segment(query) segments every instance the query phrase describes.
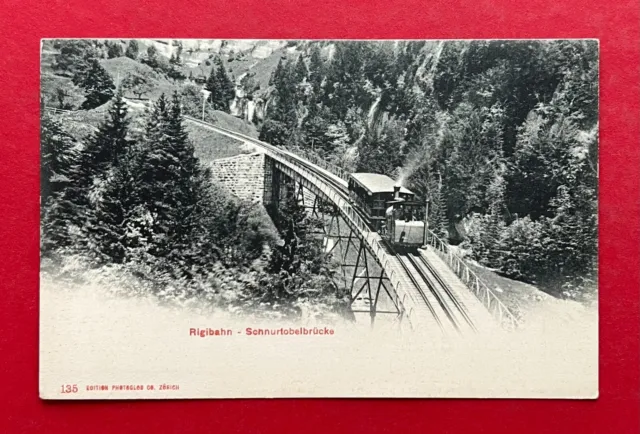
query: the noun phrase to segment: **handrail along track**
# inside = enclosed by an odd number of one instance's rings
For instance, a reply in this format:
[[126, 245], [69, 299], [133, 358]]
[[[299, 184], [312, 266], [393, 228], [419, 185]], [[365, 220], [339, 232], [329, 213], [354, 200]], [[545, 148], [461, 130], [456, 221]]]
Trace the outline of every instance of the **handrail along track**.
[[518, 327], [518, 320], [514, 315], [502, 302], [488, 286], [470, 268], [465, 261], [453, 252], [450, 246], [429, 229], [429, 243], [437, 254], [445, 261], [449, 267], [476, 296], [499, 324], [504, 328], [508, 330], [513, 330]]

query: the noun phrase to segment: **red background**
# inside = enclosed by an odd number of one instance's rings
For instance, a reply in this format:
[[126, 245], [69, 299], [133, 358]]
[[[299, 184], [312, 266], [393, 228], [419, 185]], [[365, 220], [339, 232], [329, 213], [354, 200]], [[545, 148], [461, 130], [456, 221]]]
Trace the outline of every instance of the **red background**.
[[[507, 1], [477, 0], [463, 4], [452, 0], [392, 2], [378, 0], [348, 5], [346, 1], [292, 1], [285, 0], [216, 2], [202, 1], [141, 2], [132, 0], [111, 0], [108, 7], [81, 0], [4, 0], [0, 30], [0, 206], [0, 310], [2, 318], [0, 336], [0, 413], [0, 432], [96, 433], [101, 432], [282, 432], [386, 431], [466, 433], [638, 433], [639, 393], [639, 198], [640, 138], [639, 123], [639, 14], [637, 1], [567, 0], [530, 0], [522, 4]], [[38, 399], [38, 227], [39, 39], [44, 37], [286, 38], [599, 38], [601, 42], [601, 82], [600, 315], [600, 398], [596, 401], [524, 400], [324, 400], [318, 399], [131, 402], [44, 402]]]

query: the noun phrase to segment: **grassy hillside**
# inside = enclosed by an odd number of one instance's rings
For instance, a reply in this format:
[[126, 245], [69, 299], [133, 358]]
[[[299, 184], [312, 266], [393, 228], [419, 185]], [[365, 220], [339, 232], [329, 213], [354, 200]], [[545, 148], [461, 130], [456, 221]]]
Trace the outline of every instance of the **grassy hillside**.
[[[179, 89], [180, 85], [169, 80], [162, 75], [156, 72], [150, 67], [137, 61], [131, 59], [127, 57], [117, 57], [119, 58], [105, 59], [99, 62], [107, 71], [117, 86], [128, 74], [137, 70], [145, 72], [154, 77], [152, 81], [153, 90], [143, 97], [153, 100], [157, 98], [163, 93], [170, 96], [174, 91]], [[124, 96], [131, 97], [135, 96], [127, 92]]]
[[[187, 128], [188, 132], [196, 151], [196, 155], [205, 163], [216, 159], [229, 157], [241, 154], [249, 151], [243, 147], [241, 142], [191, 123], [187, 123]], [[205, 114], [206, 121], [223, 128], [238, 132], [253, 137], [258, 137], [258, 133], [254, 126], [240, 119], [223, 112], [217, 111], [210, 111]]]
[[[224, 158], [248, 152], [243, 146], [241, 142], [187, 122], [185, 126], [196, 151], [196, 155], [205, 163], [209, 162], [215, 159]], [[82, 110], [51, 114], [62, 123], [67, 131], [77, 140], [82, 141], [97, 130], [98, 125], [106, 118], [106, 105], [93, 110]], [[253, 137], [258, 137], [254, 126], [247, 123], [226, 113], [216, 111], [208, 112], [208, 122]], [[132, 132], [142, 132], [145, 124], [144, 115], [145, 111], [138, 102], [129, 102], [128, 106]]]
[[205, 164], [217, 159], [235, 156], [247, 152], [242, 149], [242, 143], [228, 137], [216, 133], [212, 131], [191, 123], [187, 123], [186, 127], [190, 138], [194, 146], [196, 156]]
[[258, 132], [254, 125], [247, 122], [241, 119], [224, 112], [216, 110], [206, 112], [205, 120], [217, 126], [237, 132], [251, 137], [258, 138]]
[[468, 262], [469, 268], [484, 282], [493, 290], [495, 294], [514, 315], [524, 324], [539, 323], [541, 312], [554, 317], [553, 322], [570, 324], [574, 321], [574, 317], [579, 316], [588, 311], [594, 311], [597, 300], [587, 305], [571, 300], [561, 300], [546, 293], [535, 286], [501, 276], [485, 267]]
[[284, 49], [280, 49], [275, 51], [268, 57], [256, 63], [250, 70], [253, 75], [255, 80], [260, 84], [261, 89], [266, 89], [272, 74], [275, 70], [280, 60], [281, 59], [290, 56], [290, 54], [286, 53]]
[[[253, 74], [256, 82], [260, 84], [260, 90], [266, 90], [271, 76], [281, 58], [287, 55], [286, 48], [279, 48], [265, 58], [261, 59], [253, 59], [250, 55], [240, 56], [236, 55], [232, 56], [225, 54], [220, 55], [229, 74], [230, 78], [235, 81], [240, 77], [247, 73]], [[213, 63], [211, 59], [206, 59], [197, 66], [192, 68], [185, 68], [187, 77], [191, 71], [194, 77], [202, 76], [203, 77], [208, 77], [211, 71]]]
[[66, 131], [78, 141], [84, 141], [88, 136], [96, 131], [98, 126], [105, 116], [104, 110], [92, 110], [88, 111], [82, 110], [62, 113], [48, 114], [61, 122]]
[[[42, 73], [41, 84], [42, 101], [46, 107], [63, 108], [73, 111], [68, 113], [58, 113], [54, 115], [77, 140], [84, 141], [86, 137], [95, 131], [106, 115], [108, 104], [92, 110], [77, 110], [84, 100], [84, 91], [73, 84], [70, 77], [63, 71], [54, 70], [55, 57], [58, 52], [50, 41], [44, 41], [41, 66]], [[148, 101], [140, 101], [130, 92], [125, 91], [133, 133], [141, 132], [145, 124], [145, 108], [163, 93], [169, 98], [176, 91], [182, 94], [185, 113], [200, 117], [201, 110], [201, 97], [198, 86], [188, 81], [172, 81], [163, 74], [136, 60], [124, 56], [115, 58], [98, 60], [117, 86], [131, 73], [137, 71], [151, 77], [151, 91], [141, 97]], [[190, 136], [199, 156], [205, 161], [237, 155], [243, 152], [240, 142], [192, 125], [187, 125]], [[254, 137], [259, 136], [255, 127], [242, 120], [223, 112], [214, 110], [210, 106], [206, 107], [205, 119], [213, 124]], [[68, 93], [63, 102], [65, 106], [61, 107], [58, 95], [59, 89], [63, 89]], [[187, 86], [195, 87], [195, 91], [183, 93]], [[139, 51], [143, 53], [147, 48], [142, 43]], [[253, 60], [243, 57], [245, 63]], [[243, 63], [234, 60], [235, 64]]]

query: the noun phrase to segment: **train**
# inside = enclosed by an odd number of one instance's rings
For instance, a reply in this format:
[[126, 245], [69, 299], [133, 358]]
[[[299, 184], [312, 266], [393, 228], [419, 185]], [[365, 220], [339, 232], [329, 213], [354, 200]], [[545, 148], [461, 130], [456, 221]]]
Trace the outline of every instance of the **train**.
[[374, 173], [351, 173], [348, 177], [349, 196], [352, 203], [360, 207], [369, 226], [379, 233], [382, 238], [397, 248], [416, 248], [422, 246], [425, 242], [425, 218], [426, 212], [425, 203], [417, 201], [415, 193], [404, 187], [386, 175]]

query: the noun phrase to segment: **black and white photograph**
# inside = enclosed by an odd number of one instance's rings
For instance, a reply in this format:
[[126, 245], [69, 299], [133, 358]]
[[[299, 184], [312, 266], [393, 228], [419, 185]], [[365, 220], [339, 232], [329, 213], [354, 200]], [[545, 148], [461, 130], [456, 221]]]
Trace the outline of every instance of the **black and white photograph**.
[[492, 40], [45, 39], [41, 41], [40, 130], [40, 396], [47, 399], [127, 399], [299, 397], [394, 397], [595, 398], [598, 394], [598, 187], [599, 41], [591, 39]]

